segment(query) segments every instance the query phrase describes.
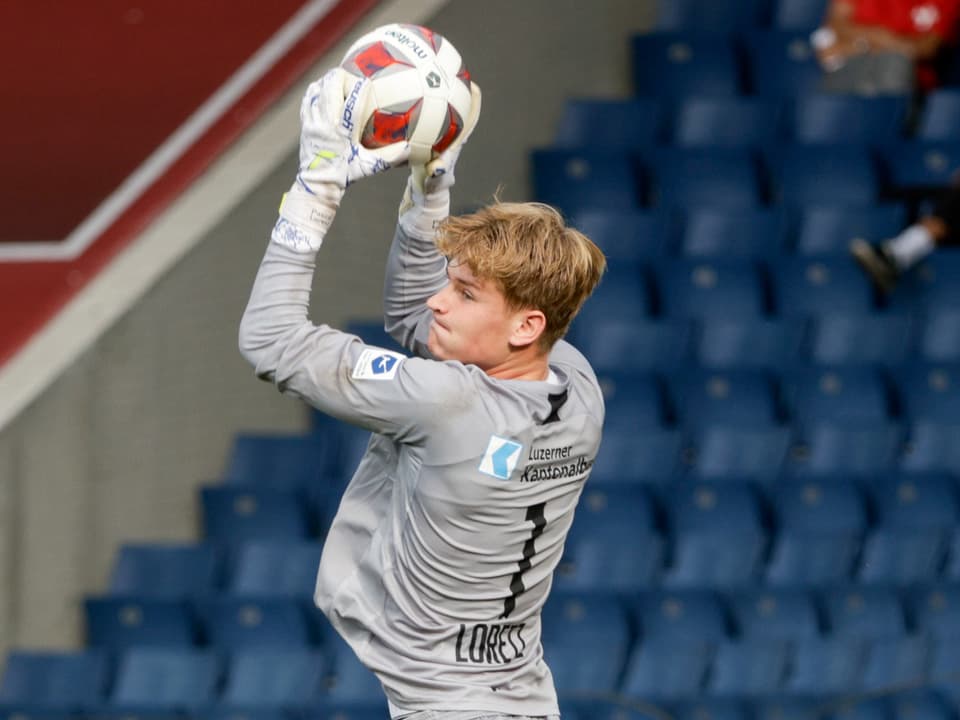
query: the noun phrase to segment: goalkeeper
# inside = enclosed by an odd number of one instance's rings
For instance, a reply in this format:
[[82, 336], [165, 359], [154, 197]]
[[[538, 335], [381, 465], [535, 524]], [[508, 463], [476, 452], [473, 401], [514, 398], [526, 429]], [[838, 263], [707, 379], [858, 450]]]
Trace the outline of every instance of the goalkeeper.
[[343, 98], [354, 94], [362, 108], [367, 86], [335, 68], [309, 87], [301, 107], [300, 171], [284, 200], [240, 326], [240, 348], [259, 378], [337, 418], [373, 432], [368, 448], [344, 494], [323, 546], [314, 601], [384, 687], [393, 719], [558, 716], [557, 696], [540, 644], [540, 616], [582, 488], [598, 449], [605, 406], [597, 381], [585, 357], [560, 338], [602, 275], [606, 263], [598, 248], [548, 207], [532, 203], [496, 203], [467, 216], [447, 217], [455, 162], [480, 113], [480, 90], [473, 84], [472, 111], [457, 142], [425, 167], [412, 167], [388, 259], [384, 296], [385, 328], [410, 352], [409, 356], [364, 344], [359, 338], [308, 320], [308, 304], [318, 251], [348, 183], [408, 162], [409, 148], [402, 142], [374, 152], [363, 148], [348, 130]]

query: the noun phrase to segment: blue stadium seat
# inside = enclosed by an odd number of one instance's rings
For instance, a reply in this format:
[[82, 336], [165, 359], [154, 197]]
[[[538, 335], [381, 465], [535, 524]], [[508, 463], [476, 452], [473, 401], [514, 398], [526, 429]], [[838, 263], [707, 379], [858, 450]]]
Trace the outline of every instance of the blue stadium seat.
[[802, 425], [811, 425], [819, 421], [828, 421], [839, 424], [863, 424], [888, 420], [891, 414], [891, 397], [883, 374], [878, 369], [870, 367], [821, 367], [809, 366], [785, 373], [781, 378], [792, 419]]
[[939, 188], [950, 184], [956, 172], [960, 167], [960, 141], [939, 141], [911, 140], [892, 145], [883, 152], [883, 159], [889, 182], [893, 188], [900, 190]]
[[87, 597], [83, 603], [86, 628], [86, 641], [89, 646], [115, 650], [135, 645], [142, 646], [190, 646], [196, 642], [195, 626], [188, 604], [184, 600], [134, 596]]
[[806, 145], [790, 144], [767, 153], [767, 160], [772, 182], [771, 196], [775, 202], [791, 207], [836, 204], [855, 206], [868, 206], [877, 204], [880, 197], [881, 182], [878, 169], [867, 146], [848, 144], [838, 145]]
[[219, 543], [230, 543], [253, 538], [284, 538], [289, 539], [306, 538], [309, 534], [307, 513], [304, 504], [295, 491], [249, 486], [216, 485], [201, 488], [200, 495], [204, 534], [207, 539]]
[[822, 697], [847, 692], [860, 686], [866, 662], [866, 647], [862, 640], [840, 637], [799, 639], [795, 644], [790, 664], [790, 670], [782, 691], [788, 695]]
[[275, 708], [280, 709], [308, 706], [316, 703], [324, 696], [327, 671], [326, 660], [321, 650], [299, 648], [270, 649], [239, 650], [229, 657], [223, 690], [220, 694], [219, 704], [241, 712], [249, 708]]
[[951, 531], [960, 519], [955, 488], [951, 479], [945, 476], [904, 476], [871, 485], [869, 491], [873, 501], [875, 521], [866, 538], [858, 576], [862, 582], [907, 584], [934, 580], [941, 568], [948, 549]]
[[902, 688], [921, 687], [927, 679], [932, 644], [929, 638], [918, 636], [904, 636], [896, 638], [873, 639], [868, 645], [864, 671], [861, 682], [861, 689], [866, 692], [880, 692], [887, 691], [891, 688]]
[[634, 591], [650, 586], [658, 576], [662, 563], [664, 542], [656, 523], [656, 509], [648, 493], [642, 487], [592, 487], [588, 485], [581, 496], [573, 523], [565, 542], [563, 558], [555, 574], [554, 587], [560, 590], [597, 590], [625, 592]]
[[650, 302], [649, 291], [643, 275], [637, 267], [618, 267], [610, 270], [603, 277], [591, 296], [586, 301], [577, 317], [578, 325], [588, 325], [595, 321], [604, 321], [610, 318], [615, 318], [620, 320], [639, 321], [646, 319], [650, 312]]
[[818, 90], [821, 82], [821, 71], [809, 42], [809, 30], [767, 29], [744, 33], [744, 47], [746, 58], [747, 88], [749, 93], [772, 99], [786, 99]]
[[960, 702], [960, 683], [956, 682], [960, 674], [960, 643], [957, 636], [951, 637], [935, 637], [933, 641], [933, 647], [927, 680], [928, 685], [939, 690], [956, 707]]
[[905, 361], [909, 353], [914, 327], [912, 314], [892, 311], [878, 312], [848, 312], [840, 311], [834, 314], [821, 307], [824, 312], [818, 314], [811, 320], [808, 340], [807, 355], [812, 362], [819, 365], [874, 365], [895, 366]]
[[921, 314], [920, 325], [918, 329], [915, 346], [912, 350], [924, 360], [931, 362], [960, 362], [960, 308], [939, 306], [928, 310]]
[[666, 317], [708, 319], [755, 318], [764, 315], [764, 297], [759, 269], [753, 261], [745, 259], [715, 259], [707, 260], [678, 259], [661, 261], [655, 265], [656, 283], [662, 312]]
[[177, 713], [189, 712], [210, 705], [215, 698], [220, 672], [220, 661], [215, 653], [197, 649], [131, 648], [122, 655], [118, 661], [115, 679], [109, 700], [110, 704], [118, 708], [127, 708], [134, 712], [145, 710], [166, 710]]
[[890, 305], [915, 311], [920, 310], [928, 312], [945, 310], [955, 312], [960, 302], [960, 250], [953, 248], [943, 248], [929, 256], [911, 272], [906, 275], [890, 296]]
[[750, 716], [749, 704], [738, 699], [716, 698], [704, 698], [671, 704], [667, 709], [670, 715], [677, 720], [749, 720]]
[[782, 469], [791, 444], [791, 428], [781, 425], [753, 426], [736, 426], [719, 420], [711, 423], [695, 425], [686, 431], [687, 446], [684, 457], [689, 476], [702, 480], [747, 480], [764, 483], [776, 478]]
[[839, 205], [817, 205], [799, 208], [796, 234], [794, 249], [797, 254], [814, 256], [835, 254], [847, 256], [852, 241], [857, 238], [876, 243], [896, 235], [907, 225], [908, 219], [905, 204], [887, 203], [864, 207], [851, 207]]
[[779, 314], [786, 317], [812, 317], [837, 313], [854, 314], [867, 314], [873, 307], [873, 294], [869, 279], [850, 257], [826, 256], [817, 258], [783, 256], [773, 263], [771, 273], [776, 309]]
[[269, 435], [241, 433], [235, 436], [224, 475], [225, 483], [293, 490], [307, 489], [319, 482], [328, 469], [329, 455], [326, 445], [311, 435]]
[[897, 591], [893, 586], [877, 587], [858, 587], [833, 588], [825, 590], [821, 595], [827, 631], [829, 635], [872, 640], [883, 638], [896, 638], [906, 636], [907, 626], [905, 610]]
[[729, 636], [729, 622], [722, 599], [717, 593], [701, 588], [688, 590], [655, 589], [639, 594], [632, 608], [640, 634], [644, 642], [659, 641], [667, 643], [696, 639], [711, 643], [719, 642]]
[[738, 94], [741, 86], [739, 69], [732, 40], [725, 34], [676, 31], [635, 34], [631, 38], [630, 51], [634, 94], [641, 97], [652, 97], [673, 99], [685, 97], [693, 94], [730, 96]]
[[634, 645], [628, 660], [620, 695], [648, 702], [686, 700], [702, 696], [703, 688], [707, 674], [712, 650], [710, 642], [694, 637], [677, 640], [642, 640]]
[[531, 152], [531, 180], [534, 199], [555, 206], [569, 216], [585, 209], [631, 210], [639, 206], [642, 196], [642, 185], [629, 156], [621, 152], [588, 148], [572, 149], [542, 148]]
[[352, 648], [338, 636], [333, 636], [331, 640], [328, 655], [331, 662], [331, 672], [327, 680], [328, 688], [327, 697], [335, 703], [360, 703], [371, 704], [383, 697], [382, 685], [376, 675], [360, 662]]
[[[591, 594], [575, 595], [559, 593], [550, 597], [543, 610], [541, 619], [544, 656], [553, 674], [555, 685], [566, 693], [611, 693], [615, 691], [623, 670], [630, 644], [630, 633], [625, 609], [615, 596]], [[584, 657], [590, 657], [590, 662], [584, 662]]]
[[782, 692], [772, 697], [755, 699], [751, 704], [751, 709], [754, 720], [823, 720], [832, 719], [832, 715], [828, 714], [823, 707], [823, 700], [815, 697], [792, 697]]
[[788, 643], [778, 639], [763, 638], [757, 639], [726, 641], [719, 644], [712, 662], [706, 690], [707, 695], [727, 697], [753, 697], [774, 695], [781, 689], [788, 666]]
[[655, 27], [660, 30], [726, 32], [762, 26], [767, 20], [768, 2], [763, 0], [657, 0], [657, 13]]
[[559, 148], [590, 148], [625, 151], [649, 147], [658, 143], [662, 138], [665, 111], [662, 103], [654, 98], [605, 99], [572, 98], [565, 101], [552, 146]]
[[195, 603], [196, 610], [201, 627], [201, 634], [206, 643], [215, 647], [230, 650], [252, 647], [301, 647], [311, 644], [310, 630], [300, 599], [275, 597], [269, 598], [226, 596], [208, 597]]
[[668, 483], [675, 477], [681, 461], [683, 448], [683, 437], [679, 429], [650, 427], [639, 430], [631, 430], [622, 426], [614, 430], [605, 423], [604, 436], [597, 458], [591, 472], [590, 481], [591, 485], [607, 487], [613, 485], [637, 483], [656, 485]]
[[634, 645], [629, 657], [621, 690], [623, 695], [644, 700], [676, 700], [697, 697], [701, 694], [713, 648], [726, 634], [726, 620], [720, 600], [709, 592], [653, 592], [641, 596], [636, 608], [641, 640]]
[[811, 31], [820, 25], [826, 14], [827, 0], [774, 0], [773, 3], [771, 23], [773, 27], [786, 30]]
[[896, 95], [866, 96], [834, 93], [824, 94], [813, 93], [796, 97], [790, 106], [788, 135], [796, 143], [867, 143], [873, 145], [880, 145], [897, 141], [903, 137], [909, 102], [909, 97]]
[[866, 511], [863, 500], [857, 488], [852, 483], [810, 481], [784, 481], [770, 492], [775, 527], [771, 553], [765, 570], [767, 582], [775, 586], [794, 586], [806, 584], [822, 586], [842, 583], [850, 579], [867, 524]]
[[893, 718], [909, 718], [913, 720], [950, 720], [952, 713], [944, 697], [931, 688], [921, 688], [896, 693], [889, 697], [886, 702], [891, 710]]
[[663, 584], [668, 587], [688, 588], [699, 587], [730, 587], [747, 584], [755, 580], [760, 560], [766, 547], [766, 537], [757, 497], [749, 486], [731, 481], [722, 485], [698, 483], [690, 487], [680, 486], [668, 490], [664, 500], [672, 551], [663, 575]]
[[[606, 403], [606, 413], [604, 425], [604, 439], [591, 474], [591, 482], [605, 485], [640, 482], [659, 483], [669, 479], [679, 461], [682, 439], [679, 431], [666, 427], [668, 408], [662, 384], [655, 375], [640, 373], [611, 373], [599, 375], [599, 379]], [[644, 442], [637, 442], [640, 436]]]
[[908, 594], [908, 610], [917, 632], [933, 637], [960, 638], [960, 586], [953, 583], [937, 585], [914, 586]]
[[803, 588], [792, 589], [758, 588], [734, 592], [729, 599], [729, 606], [736, 631], [739, 636], [750, 639], [771, 639], [792, 640], [800, 638], [817, 636], [820, 632], [817, 606], [812, 593]]
[[108, 586], [109, 593], [113, 595], [133, 595], [180, 598], [206, 594], [214, 591], [218, 584], [221, 558], [216, 547], [206, 543], [144, 543], [144, 544], [122, 544], [115, 558]]
[[795, 318], [730, 318], [716, 317], [697, 325], [697, 331], [694, 341], [694, 358], [701, 367], [712, 369], [723, 369], [746, 368], [773, 370], [791, 366], [800, 356], [806, 329], [805, 321]]
[[597, 313], [588, 321], [578, 318], [572, 325], [568, 338], [589, 360], [595, 371], [599, 373], [620, 373], [644, 371], [664, 371], [683, 366], [689, 360], [692, 329], [689, 323], [683, 320], [645, 319], [623, 319], [614, 310], [606, 318]]
[[15, 649], [8, 652], [0, 688], [0, 707], [12, 707], [25, 714], [48, 712], [75, 712], [98, 706], [102, 703], [109, 676], [108, 655], [98, 650], [87, 650], [78, 652], [52, 651], [31, 651]]
[[322, 546], [320, 542], [304, 541], [262, 541], [253, 540], [244, 542], [237, 547], [232, 565], [232, 571], [226, 589], [229, 593], [242, 596], [281, 596], [311, 598], [314, 592]]
[[608, 210], [584, 209], [570, 219], [571, 224], [585, 234], [602, 249], [609, 263], [618, 267], [640, 267], [643, 261], [665, 255], [668, 251], [672, 228], [671, 218], [669, 214], [654, 210]]
[[736, 209], [725, 207], [702, 207], [694, 206], [687, 211], [680, 239], [679, 253], [688, 257], [741, 257], [768, 258], [782, 253], [786, 244], [787, 229], [786, 218], [781, 211], [769, 209]]
[[943, 572], [944, 578], [949, 581], [960, 581], [960, 528], [954, 528], [950, 535], [948, 542], [947, 560]]
[[930, 91], [925, 96], [919, 115], [917, 127], [914, 134], [917, 139], [927, 141], [960, 141], [960, 88], [952, 87], [941, 87]]
[[679, 147], [724, 147], [764, 148], [775, 144], [781, 137], [782, 110], [780, 104], [773, 100], [755, 97], [716, 97], [692, 95], [678, 99], [672, 124], [672, 143]]
[[903, 410], [908, 426], [908, 446], [902, 462], [902, 468], [911, 471], [952, 472], [960, 469], [960, 412], [957, 405], [957, 399], [960, 394], [960, 368], [953, 364], [933, 364], [917, 363], [906, 368], [896, 377]]
[[604, 398], [606, 407], [605, 422], [605, 431], [632, 433], [635, 437], [639, 431], [664, 425], [667, 421], [669, 409], [663, 384], [659, 377], [652, 373], [632, 372], [598, 374], [598, 379]]
[[[298, 720], [384, 720], [389, 719], [389, 710], [385, 696], [384, 698], [340, 702], [334, 701], [325, 701], [317, 708], [309, 708], [293, 713]], [[287, 713], [288, 720], [291, 713]]]
[[904, 446], [904, 430], [898, 422], [886, 420], [846, 423], [833, 420], [819, 420], [795, 426], [794, 444], [789, 452], [784, 468], [784, 474], [792, 478], [817, 477], [835, 475], [867, 478], [886, 472], [898, 463]]
[[730, 209], [755, 209], [761, 207], [762, 198], [758, 163], [749, 149], [720, 147], [700, 148], [667, 147], [651, 151], [643, 156], [643, 161], [651, 176], [651, 204], [658, 207], [679, 209], [707, 207]]
[[762, 370], [736, 369], [732, 370], [716, 370], [692, 371], [673, 376], [669, 381], [670, 394], [673, 400], [678, 421], [687, 427], [717, 423], [724, 423], [741, 427], [768, 427], [780, 421], [776, 384], [770, 374]]

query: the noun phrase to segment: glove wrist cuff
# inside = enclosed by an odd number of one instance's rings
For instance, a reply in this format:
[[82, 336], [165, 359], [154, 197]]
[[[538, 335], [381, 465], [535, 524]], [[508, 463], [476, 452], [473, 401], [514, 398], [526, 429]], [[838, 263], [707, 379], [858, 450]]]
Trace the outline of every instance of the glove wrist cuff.
[[408, 184], [403, 203], [400, 208], [399, 221], [400, 227], [411, 237], [432, 241], [435, 237], [440, 223], [449, 216], [450, 202], [450, 196], [449, 189], [425, 194], [417, 188], [415, 183], [411, 180]]
[[310, 195], [295, 184], [288, 193], [284, 194], [280, 206], [278, 219], [271, 234], [272, 240], [299, 252], [318, 251], [335, 217], [339, 204], [339, 194], [329, 192], [328, 196]]

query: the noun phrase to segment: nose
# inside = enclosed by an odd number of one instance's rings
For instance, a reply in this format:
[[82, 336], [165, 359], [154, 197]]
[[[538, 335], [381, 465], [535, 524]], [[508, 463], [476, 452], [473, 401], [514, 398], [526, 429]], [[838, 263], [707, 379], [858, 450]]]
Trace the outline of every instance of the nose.
[[442, 288], [427, 299], [426, 306], [435, 313], [443, 313], [445, 308], [445, 304], [443, 299], [449, 287], [449, 283]]

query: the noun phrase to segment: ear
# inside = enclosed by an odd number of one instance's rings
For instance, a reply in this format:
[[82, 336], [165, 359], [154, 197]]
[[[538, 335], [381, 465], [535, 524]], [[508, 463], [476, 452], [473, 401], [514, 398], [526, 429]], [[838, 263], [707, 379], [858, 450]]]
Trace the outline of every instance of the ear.
[[514, 325], [509, 340], [511, 345], [517, 347], [527, 347], [536, 342], [544, 331], [546, 326], [546, 318], [542, 311], [534, 309], [528, 309], [517, 312], [514, 318]]

